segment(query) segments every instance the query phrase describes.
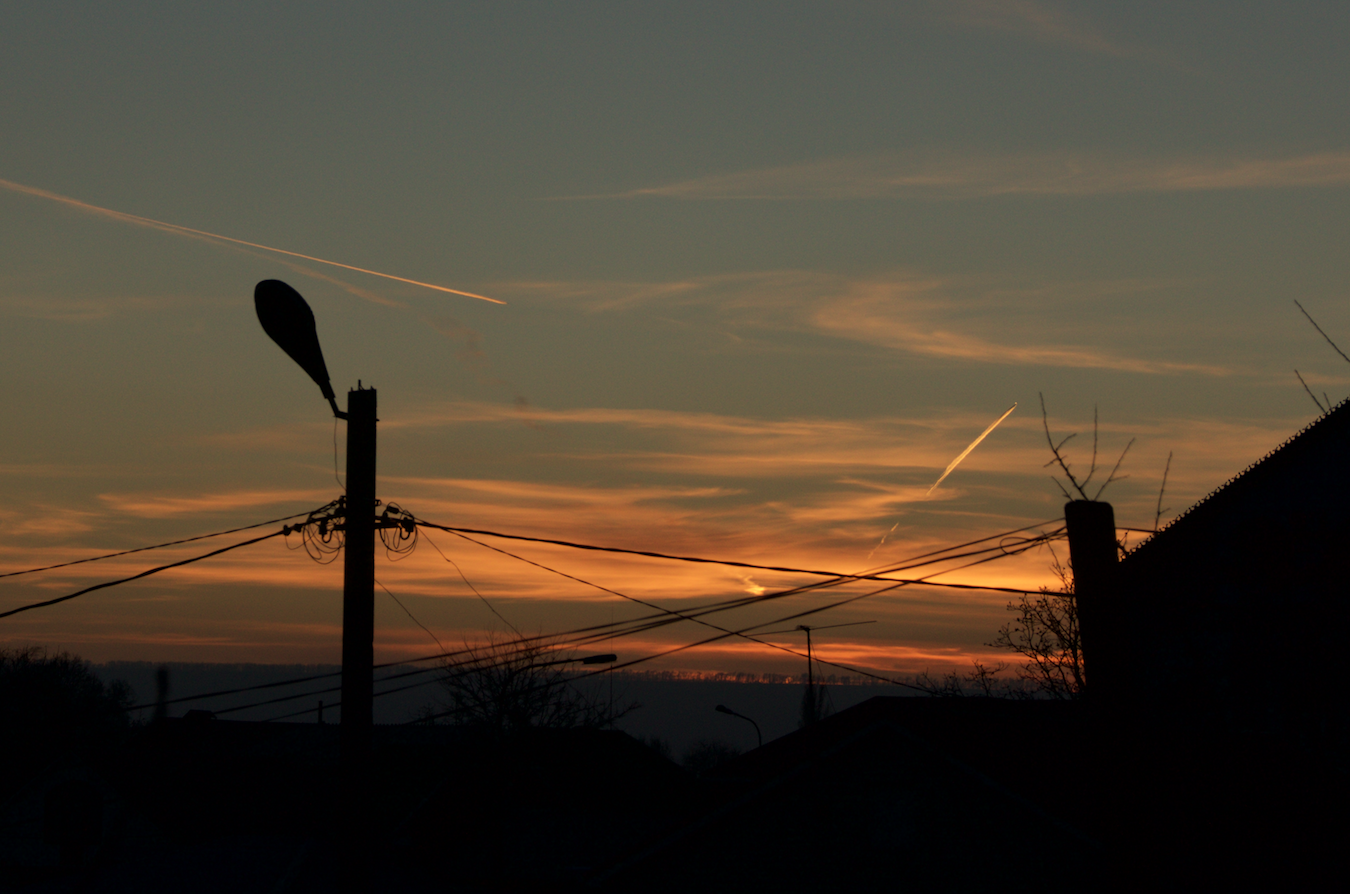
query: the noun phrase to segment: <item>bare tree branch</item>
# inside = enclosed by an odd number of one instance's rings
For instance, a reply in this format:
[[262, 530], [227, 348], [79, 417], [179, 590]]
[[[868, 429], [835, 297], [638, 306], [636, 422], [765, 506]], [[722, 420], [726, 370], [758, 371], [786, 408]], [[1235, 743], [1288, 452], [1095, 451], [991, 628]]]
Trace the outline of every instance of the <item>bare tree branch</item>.
[[1170, 450], [1169, 452], [1159, 492], [1155, 515], [1154, 532], [1158, 531], [1160, 524], [1160, 520], [1165, 511], [1171, 511], [1163, 509], [1162, 503], [1173, 454]]
[[[1077, 434], [1072, 434], [1064, 438], [1057, 446], [1054, 442], [1048, 426], [1048, 414], [1042, 392], [1038, 393], [1041, 405], [1045, 435], [1053, 457], [1046, 465], [1057, 464], [1067, 477], [1071, 485], [1084, 500], [1088, 499], [1083, 486], [1086, 482], [1081, 483], [1075, 478], [1061, 452], [1061, 447]], [[1070, 498], [1067, 489], [1060, 485], [1061, 491], [1065, 493], [1066, 498]]]
[[[1027, 661], [1017, 671], [1019, 677], [1029, 685], [1033, 693], [1057, 699], [1074, 699], [1083, 692], [1085, 680], [1076, 604], [1072, 590], [1072, 576], [1056, 561], [1056, 569], [1061, 572], [1066, 588], [1059, 593], [1044, 589], [1039, 597], [1024, 595], [1007, 605], [1008, 610], [1016, 613], [1016, 619], [1003, 625], [990, 646], [1009, 650], [1022, 656]], [[971, 680], [978, 685], [981, 681]]]
[[1294, 303], [1313, 326], [1343, 359], [1350, 363], [1350, 356], [1347, 356], [1325, 332], [1321, 328], [1301, 304], [1296, 299]]
[[[1327, 410], [1313, 393], [1296, 368], [1294, 371], [1300, 382], [1321, 413], [1325, 414]], [[1328, 407], [1331, 405], [1328, 399]]]
[[1098, 406], [1094, 404], [1093, 445], [1091, 461], [1088, 474], [1081, 484], [1084, 490], [1095, 474], [1098, 451]]
[[459, 657], [454, 671], [443, 674], [441, 681], [446, 693], [453, 722], [503, 735], [531, 728], [607, 727], [638, 706], [633, 704], [614, 705], [600, 695], [581, 688], [565, 668], [574, 655], [556, 649], [544, 639], [523, 644], [518, 640], [504, 640], [490, 634], [485, 641], [475, 644], [465, 643], [468, 660]]
[[1122, 452], [1111, 472], [1106, 480], [1093, 497], [1094, 500], [1098, 499], [1107, 486], [1114, 481], [1121, 480], [1129, 476], [1123, 476], [1117, 477], [1116, 473], [1119, 469], [1126, 455], [1136, 440], [1132, 437]]

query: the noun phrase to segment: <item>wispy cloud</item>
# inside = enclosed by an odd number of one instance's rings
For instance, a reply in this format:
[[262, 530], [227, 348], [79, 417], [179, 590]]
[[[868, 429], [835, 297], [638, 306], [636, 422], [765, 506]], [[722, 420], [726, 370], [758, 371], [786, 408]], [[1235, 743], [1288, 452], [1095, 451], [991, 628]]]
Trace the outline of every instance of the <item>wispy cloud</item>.
[[[1217, 364], [1133, 356], [1115, 347], [1087, 343], [1106, 334], [1128, 337], [1126, 321], [1107, 327], [1099, 320], [1074, 327], [1083, 314], [1063, 312], [1091, 300], [1127, 301], [1176, 284], [1167, 282], [1115, 281], [1049, 283], [1030, 288], [992, 278], [939, 276], [904, 270], [864, 277], [848, 277], [811, 271], [779, 270], [682, 280], [665, 283], [503, 283], [506, 292], [546, 295], [600, 312], [617, 312], [640, 306], [701, 307], [732, 330], [794, 330], [825, 334], [924, 356], [968, 362], [1116, 370], [1135, 373], [1225, 375], [1233, 370]], [[1149, 339], [1150, 350], [1157, 351], [1157, 338]]]
[[1069, 47], [1086, 52], [1121, 58], [1137, 58], [1145, 52], [1111, 37], [1080, 15], [1060, 7], [1032, 0], [947, 0], [941, 4], [941, 19], [957, 27], [997, 31], [1045, 43]]
[[912, 353], [962, 361], [1109, 370], [1146, 374], [1181, 373], [1224, 375], [1230, 370], [1218, 365], [1131, 357], [1106, 347], [1066, 344], [1047, 344], [1039, 339], [1016, 342], [1006, 336], [999, 341], [959, 329], [960, 322], [936, 311], [930, 298], [923, 301], [909, 300], [904, 284], [883, 281], [849, 283], [846, 292], [820, 305], [810, 317], [817, 330]]
[[331, 499], [331, 492], [304, 490], [278, 490], [274, 491], [240, 491], [191, 495], [117, 494], [100, 494], [99, 498], [111, 511], [146, 518], [166, 518], [188, 514], [218, 513], [258, 507], [299, 506], [309, 508], [316, 507]]
[[1136, 158], [1064, 153], [1034, 155], [939, 158], [888, 156], [851, 157], [704, 176], [666, 184], [606, 194], [566, 197], [575, 199], [818, 200], [919, 198], [945, 200], [998, 196], [1096, 196], [1133, 193], [1164, 193], [1259, 189], [1343, 187], [1350, 183], [1350, 151], [1279, 156], [1246, 156], [1170, 158]]

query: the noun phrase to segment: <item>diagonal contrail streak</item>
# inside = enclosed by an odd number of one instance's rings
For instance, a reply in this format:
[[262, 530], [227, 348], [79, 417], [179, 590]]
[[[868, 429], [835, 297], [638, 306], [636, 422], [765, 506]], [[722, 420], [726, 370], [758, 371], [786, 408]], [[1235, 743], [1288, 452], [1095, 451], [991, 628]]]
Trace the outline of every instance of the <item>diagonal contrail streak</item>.
[[[1017, 403], [1015, 402], [1010, 408], [989, 426], [949, 464], [936, 482], [930, 487], [925, 496], [930, 495], [966, 457], [1016, 409]], [[868, 561], [898, 527], [900, 522], [898, 520], [882, 537], [878, 543], [867, 556]]]
[[928, 491], [926, 495], [931, 494], [966, 457], [1016, 409], [1017, 403], [1015, 402], [1009, 409], [990, 425], [961, 452], [946, 468], [940, 477]]
[[57, 202], [87, 213], [108, 217], [112, 219], [173, 233], [223, 241], [353, 271], [451, 294], [477, 299], [496, 304], [505, 304], [505, 301], [469, 292], [397, 276], [248, 241], [114, 210], [94, 205], [69, 197], [6, 180], [0, 178], [0, 187], [16, 192]]

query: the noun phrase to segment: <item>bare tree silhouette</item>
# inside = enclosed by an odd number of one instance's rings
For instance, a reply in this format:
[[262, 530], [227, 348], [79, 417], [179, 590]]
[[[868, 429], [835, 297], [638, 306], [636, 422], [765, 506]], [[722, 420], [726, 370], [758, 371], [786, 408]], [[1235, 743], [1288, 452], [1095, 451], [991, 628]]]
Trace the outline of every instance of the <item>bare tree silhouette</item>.
[[610, 727], [619, 719], [639, 707], [635, 702], [613, 703], [608, 695], [571, 672], [569, 665], [581, 660], [551, 645], [547, 640], [522, 641], [491, 636], [479, 643], [464, 643], [467, 651], [446, 668], [440, 681], [447, 697], [447, 713], [453, 723], [487, 730], [499, 735], [536, 728]]
[[1016, 653], [1026, 660], [1017, 668], [1017, 676], [1028, 685], [1027, 693], [1059, 699], [1071, 699], [1080, 696], [1085, 682], [1082, 649], [1072, 571], [1055, 556], [1051, 567], [1062, 583], [1058, 591], [1043, 587], [1039, 595], [1023, 594], [1006, 606], [1009, 611], [1016, 613], [1016, 618], [1000, 627], [994, 641], [986, 645]]

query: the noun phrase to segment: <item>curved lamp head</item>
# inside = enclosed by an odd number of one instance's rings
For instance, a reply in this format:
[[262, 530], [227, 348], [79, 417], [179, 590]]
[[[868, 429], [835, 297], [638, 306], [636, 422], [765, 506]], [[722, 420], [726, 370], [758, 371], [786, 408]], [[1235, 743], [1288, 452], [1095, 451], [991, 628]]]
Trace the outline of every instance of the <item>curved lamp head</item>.
[[254, 297], [257, 316], [266, 334], [312, 378], [339, 417], [345, 415], [338, 411], [330, 379], [318, 340], [314, 316], [308, 304], [296, 290], [281, 280], [263, 280], [256, 285]]

